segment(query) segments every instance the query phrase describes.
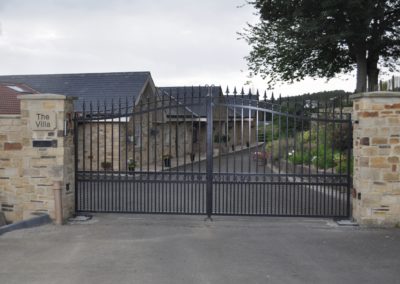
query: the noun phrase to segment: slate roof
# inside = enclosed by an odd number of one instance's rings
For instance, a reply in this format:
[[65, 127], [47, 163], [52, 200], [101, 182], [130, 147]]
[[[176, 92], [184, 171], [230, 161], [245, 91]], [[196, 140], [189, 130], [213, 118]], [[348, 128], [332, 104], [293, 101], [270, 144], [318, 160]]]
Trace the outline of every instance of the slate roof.
[[24, 84], [8, 84], [0, 83], [0, 114], [5, 114], [9, 115], [14, 114], [20, 114], [20, 101], [17, 97], [20, 95], [29, 94], [33, 94], [38, 93], [37, 91]]
[[51, 93], [69, 96], [75, 96], [79, 98], [78, 102], [75, 102], [75, 110], [81, 110], [83, 101], [96, 103], [99, 101], [102, 106], [105, 104], [110, 107], [112, 98], [116, 101], [120, 98], [124, 100], [127, 96], [131, 100], [139, 95], [143, 90], [146, 84], [151, 78], [150, 72], [116, 72], [114, 73], [92, 73], [70, 74], [51, 74], [29, 75], [14, 75], [0, 76], [0, 83], [20, 83], [28, 85], [41, 93]]

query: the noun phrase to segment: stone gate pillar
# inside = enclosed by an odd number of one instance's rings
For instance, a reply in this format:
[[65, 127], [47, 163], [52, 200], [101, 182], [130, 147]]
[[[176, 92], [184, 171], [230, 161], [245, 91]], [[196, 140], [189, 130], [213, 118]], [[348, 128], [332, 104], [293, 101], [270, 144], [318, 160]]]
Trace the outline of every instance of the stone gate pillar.
[[353, 217], [360, 225], [399, 226], [400, 222], [400, 109], [400, 92], [372, 92], [366, 93], [356, 94], [352, 96], [353, 102], [353, 110], [354, 130], [353, 134], [354, 142], [353, 209]]
[[74, 213], [74, 158], [73, 125], [72, 121], [73, 113], [73, 101], [75, 98], [52, 94], [35, 94], [33, 95], [25, 95], [18, 97], [21, 101], [21, 122], [22, 160], [23, 174], [27, 188], [21, 194], [19, 202], [22, 206], [24, 219], [28, 218], [33, 212], [44, 212], [49, 214], [52, 219], [56, 219], [55, 204], [55, 191], [54, 184], [61, 185], [62, 220]]

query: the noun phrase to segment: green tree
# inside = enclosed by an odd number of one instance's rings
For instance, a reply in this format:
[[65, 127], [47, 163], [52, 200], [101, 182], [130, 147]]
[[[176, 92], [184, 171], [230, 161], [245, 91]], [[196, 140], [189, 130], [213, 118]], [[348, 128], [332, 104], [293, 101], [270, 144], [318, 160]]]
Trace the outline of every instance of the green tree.
[[356, 68], [357, 72], [357, 81], [356, 92], [366, 91], [368, 81], [368, 90], [377, 90], [379, 67], [383, 66], [392, 71], [396, 68], [397, 60], [400, 56], [400, 0], [256, 0], [248, 2], [258, 10], [260, 21], [257, 25], [249, 25], [241, 35], [248, 42], [252, 49], [247, 59], [251, 74], [259, 74], [264, 78], [270, 78], [269, 83], [280, 80], [285, 81], [301, 80], [306, 76], [332, 78], [337, 74], [350, 72]]

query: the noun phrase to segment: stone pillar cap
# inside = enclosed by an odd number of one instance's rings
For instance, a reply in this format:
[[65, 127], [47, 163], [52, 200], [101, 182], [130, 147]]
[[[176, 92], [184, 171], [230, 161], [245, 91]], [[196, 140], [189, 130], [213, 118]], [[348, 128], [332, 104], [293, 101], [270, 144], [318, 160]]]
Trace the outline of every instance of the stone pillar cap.
[[371, 92], [359, 93], [351, 95], [350, 98], [352, 100], [363, 98], [400, 98], [400, 92], [382, 91], [374, 91], [376, 92]]
[[17, 96], [18, 99], [23, 100], [77, 100], [78, 98], [79, 97], [72, 96], [68, 96], [57, 94], [46, 93], [42, 94], [33, 94], [21, 95]]

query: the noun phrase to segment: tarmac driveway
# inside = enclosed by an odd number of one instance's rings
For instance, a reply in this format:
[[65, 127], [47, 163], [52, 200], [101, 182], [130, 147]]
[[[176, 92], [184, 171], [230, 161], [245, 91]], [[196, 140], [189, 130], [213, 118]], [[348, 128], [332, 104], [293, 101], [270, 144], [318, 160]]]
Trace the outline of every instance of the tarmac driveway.
[[49, 283], [144, 283], [295, 283], [398, 283], [400, 278], [400, 229], [367, 229], [356, 227], [338, 227], [333, 221], [322, 219], [279, 218], [255, 217], [216, 217], [213, 222], [204, 220], [202, 216], [187, 216], [98, 214], [88, 223], [59, 226], [50, 225], [7, 233], [0, 237], [0, 283], [38, 283], [42, 284]]

